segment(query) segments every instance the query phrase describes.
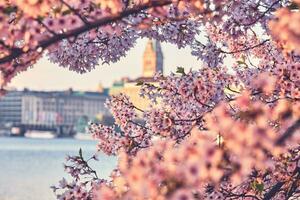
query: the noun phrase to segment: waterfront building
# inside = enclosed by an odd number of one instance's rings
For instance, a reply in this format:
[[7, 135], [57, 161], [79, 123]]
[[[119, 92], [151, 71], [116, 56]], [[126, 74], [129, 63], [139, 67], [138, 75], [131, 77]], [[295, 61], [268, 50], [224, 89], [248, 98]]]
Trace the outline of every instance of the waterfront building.
[[148, 99], [143, 98], [139, 95], [141, 86], [136, 84], [140, 82], [156, 85], [158, 84], [154, 80], [154, 75], [158, 72], [163, 73], [163, 55], [160, 43], [157, 41], [149, 40], [146, 46], [143, 57], [143, 67], [142, 76], [132, 80], [128, 78], [123, 78], [119, 81], [114, 82], [113, 86], [110, 88], [109, 93], [111, 95], [115, 95], [121, 93], [128, 95], [135, 106], [142, 109], [146, 108], [150, 103]]
[[49, 92], [45, 91], [31, 91], [26, 89], [22, 91], [8, 91], [7, 94], [0, 98], [0, 125], [4, 126], [8, 124], [12, 126], [21, 126], [26, 128], [24, 129], [56, 129], [62, 127], [69, 127], [73, 128], [80, 119], [80, 118], [85, 117], [92, 121], [97, 115], [109, 115], [108, 111], [104, 106], [105, 101], [108, 97], [108, 91], [104, 89], [101, 93], [97, 92], [81, 92], [70, 89], [66, 91], [53, 91]]
[[8, 123], [13, 124], [21, 124], [22, 120], [22, 101], [23, 91], [19, 91], [13, 90], [11, 91], [10, 91], [5, 95], [1, 97], [0, 98], [0, 124]]

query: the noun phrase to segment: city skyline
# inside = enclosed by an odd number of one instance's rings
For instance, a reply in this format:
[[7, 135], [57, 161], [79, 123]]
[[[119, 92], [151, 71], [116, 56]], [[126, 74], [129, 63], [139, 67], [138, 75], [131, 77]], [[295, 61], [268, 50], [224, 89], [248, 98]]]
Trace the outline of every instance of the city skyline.
[[[72, 88], [76, 90], [87, 90], [96, 91], [100, 82], [105, 87], [110, 87], [114, 81], [119, 80], [123, 77], [136, 78], [142, 75], [143, 57], [144, 50], [146, 46], [147, 40], [143, 39], [144, 40], [138, 40], [136, 45], [133, 49], [129, 51], [127, 56], [120, 59], [117, 63], [113, 63], [109, 65], [99, 65], [92, 71], [84, 74], [80, 74], [70, 71], [66, 68], [62, 68], [55, 64], [49, 62], [46, 57], [42, 58], [33, 68], [16, 76], [8, 86], [10, 88], [15, 88], [21, 90], [25, 88], [28, 88], [32, 90], [65, 90], [69, 88]], [[161, 44], [164, 57], [164, 70], [165, 74], [169, 74], [171, 72], [175, 72], [178, 66], [183, 67], [187, 70], [191, 68], [200, 68], [201, 63], [196, 57], [192, 56], [189, 49], [180, 49], [174, 48], [174, 45], [163, 43]], [[55, 77], [52, 77], [51, 74], [55, 74]]]

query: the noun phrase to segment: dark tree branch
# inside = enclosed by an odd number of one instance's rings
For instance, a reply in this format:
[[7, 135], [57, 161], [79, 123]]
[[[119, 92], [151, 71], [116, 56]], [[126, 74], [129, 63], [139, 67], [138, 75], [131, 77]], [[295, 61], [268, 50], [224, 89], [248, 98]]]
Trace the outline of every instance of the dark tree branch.
[[300, 117], [293, 125], [289, 127], [281, 137], [279, 137], [275, 144], [278, 145], [282, 145], [285, 141], [287, 139], [293, 135], [296, 130], [300, 128]]
[[8, 46], [8, 44], [7, 46], [3, 40], [0, 40], [0, 45], [4, 47], [8, 50], [12, 49]]
[[268, 9], [264, 12], [257, 18], [251, 22], [247, 24], [242, 24], [240, 25], [247, 26], [251, 26], [255, 24], [261, 19], [264, 17], [265, 17], [266, 14], [272, 10], [274, 6], [281, 2], [283, 0], [278, 0], [276, 1], [268, 7]]
[[235, 93], [240, 94], [241, 92], [233, 89], [231, 88], [230, 87], [229, 85], [224, 88], [227, 89], [232, 92]]
[[275, 184], [264, 196], [263, 200], [269, 200], [273, 198], [279, 191], [284, 184], [286, 182], [279, 182]]
[[[256, 44], [252, 46], [246, 47], [242, 49], [240, 49], [233, 51], [227, 51], [220, 48], [217, 49], [217, 51], [221, 52], [219, 53], [228, 54], [233, 54], [237, 53], [244, 52], [248, 51], [263, 45], [271, 40], [269, 39], [267, 39], [265, 40], [260, 43]], [[204, 48], [207, 46], [199, 41], [195, 41], [198, 42], [196, 43], [204, 47]]]
[[189, 119], [172, 119], [173, 122], [195, 122], [196, 120], [196, 122], [201, 120], [203, 117], [203, 115], [193, 118]]
[[296, 167], [298, 168], [296, 170], [298, 174], [297, 175], [295, 178], [295, 179], [292, 183], [289, 189], [286, 194], [286, 199], [288, 199], [293, 196], [296, 191], [296, 190], [298, 186], [297, 187], [297, 182], [299, 182], [300, 176], [300, 168]]
[[261, 46], [270, 41], [271, 40], [267, 39], [258, 44], [248, 47], [241, 49], [237, 49], [239, 50], [229, 52], [224, 50], [220, 49], [220, 52], [226, 54], [233, 54], [243, 52], [248, 51], [250, 50], [258, 47]]
[[[58, 34], [45, 40], [40, 41], [36, 48], [29, 50], [30, 51], [35, 51], [39, 48], [45, 49], [46, 48], [64, 39], [69, 39], [67, 38], [75, 37], [83, 33], [91, 30], [111, 23], [120, 20], [125, 17], [138, 13], [141, 11], [151, 8], [159, 7], [171, 4], [173, 0], [168, 0], [164, 1], [152, 1], [148, 3], [142, 4], [132, 8], [126, 10], [120, 13], [114, 14], [110, 16], [91, 22], [68, 32]], [[10, 55], [4, 57], [0, 59], [0, 64], [3, 64], [11, 61], [21, 56], [26, 53], [28, 53], [28, 51], [24, 51], [20, 48], [16, 48]]]

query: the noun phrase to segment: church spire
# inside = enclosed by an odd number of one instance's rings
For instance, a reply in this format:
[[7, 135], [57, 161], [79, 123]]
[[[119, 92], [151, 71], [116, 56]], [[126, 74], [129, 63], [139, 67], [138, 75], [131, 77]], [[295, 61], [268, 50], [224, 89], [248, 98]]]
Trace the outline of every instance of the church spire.
[[149, 40], [146, 46], [143, 59], [143, 77], [153, 77], [155, 73], [159, 71], [162, 72], [163, 72], [163, 56], [160, 43], [157, 41], [153, 42], [152, 40]]

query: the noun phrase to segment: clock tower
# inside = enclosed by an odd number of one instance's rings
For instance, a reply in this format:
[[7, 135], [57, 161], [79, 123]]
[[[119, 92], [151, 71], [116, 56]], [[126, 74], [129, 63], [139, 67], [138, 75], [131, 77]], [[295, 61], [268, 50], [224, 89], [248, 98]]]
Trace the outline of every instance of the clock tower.
[[149, 40], [146, 46], [146, 47], [143, 58], [143, 77], [148, 77], [146, 78], [153, 77], [157, 71], [158, 73], [159, 71], [163, 73], [163, 56], [160, 43], [157, 41], [155, 41]]

